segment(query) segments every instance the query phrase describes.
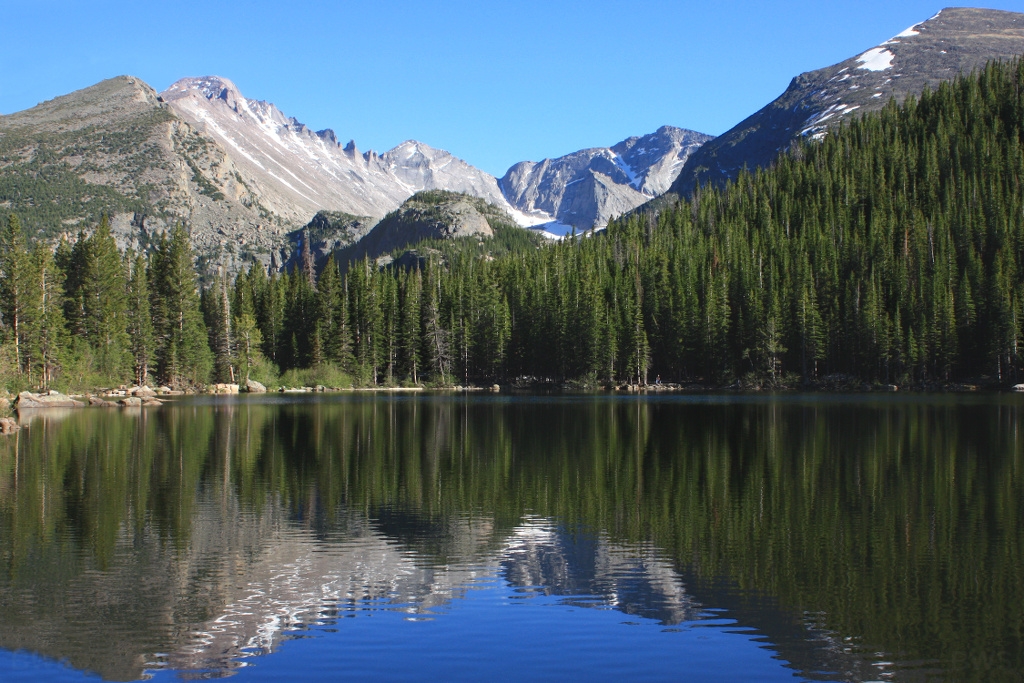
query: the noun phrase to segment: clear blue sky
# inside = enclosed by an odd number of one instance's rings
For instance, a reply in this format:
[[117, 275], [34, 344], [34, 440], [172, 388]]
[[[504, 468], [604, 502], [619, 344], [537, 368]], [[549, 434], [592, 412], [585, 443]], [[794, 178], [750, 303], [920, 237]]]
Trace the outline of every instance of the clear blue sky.
[[[160, 91], [183, 76], [218, 75], [234, 80], [246, 97], [267, 100], [314, 129], [333, 128], [342, 140], [354, 138], [360, 150], [384, 151], [409, 138], [446, 150], [499, 177], [515, 161], [553, 157], [585, 147], [610, 145], [628, 136], [649, 133], [665, 123], [719, 135], [780, 94], [794, 75], [851, 57], [934, 15], [944, 4], [913, 0], [786, 0], [770, 2], [663, 0], [482, 0], [333, 2], [310, 0], [223, 2], [216, 1], [2, 0], [0, 7], [0, 112], [9, 113], [122, 73], [138, 76]], [[991, 1], [977, 6], [1024, 12], [1024, 2]]]

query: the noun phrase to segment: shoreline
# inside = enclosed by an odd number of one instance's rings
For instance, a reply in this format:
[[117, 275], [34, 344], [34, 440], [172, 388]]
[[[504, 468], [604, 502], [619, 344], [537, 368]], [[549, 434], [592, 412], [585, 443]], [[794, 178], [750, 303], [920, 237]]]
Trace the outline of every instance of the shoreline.
[[860, 394], [905, 393], [913, 394], [1024, 393], [1024, 384], [1012, 384], [984, 379], [974, 382], [926, 383], [906, 385], [857, 383], [853, 381], [824, 381], [802, 384], [763, 384], [736, 382], [726, 385], [713, 385], [698, 383], [669, 383], [603, 385], [570, 382], [519, 382], [507, 384], [431, 386], [364, 386], [328, 387], [323, 385], [300, 387], [285, 386], [253, 391], [231, 384], [209, 385], [205, 391], [187, 391], [135, 386], [82, 392], [22, 392], [16, 396], [0, 397], [0, 412], [62, 408], [101, 407], [133, 408], [138, 407], [157, 407], [169, 399], [185, 396], [227, 396], [249, 394], [395, 394], [447, 393], [480, 394], [544, 394], [675, 395], [724, 394], [744, 395], [817, 393], [828, 394]]

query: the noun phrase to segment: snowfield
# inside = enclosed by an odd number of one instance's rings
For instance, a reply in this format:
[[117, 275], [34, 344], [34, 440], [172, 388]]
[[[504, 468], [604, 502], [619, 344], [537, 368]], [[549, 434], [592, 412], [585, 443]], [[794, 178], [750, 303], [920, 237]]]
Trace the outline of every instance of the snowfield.
[[857, 62], [861, 65], [857, 68], [873, 71], [883, 71], [892, 67], [895, 56], [892, 52], [885, 48], [881, 47], [877, 47], [867, 51], [858, 57]]

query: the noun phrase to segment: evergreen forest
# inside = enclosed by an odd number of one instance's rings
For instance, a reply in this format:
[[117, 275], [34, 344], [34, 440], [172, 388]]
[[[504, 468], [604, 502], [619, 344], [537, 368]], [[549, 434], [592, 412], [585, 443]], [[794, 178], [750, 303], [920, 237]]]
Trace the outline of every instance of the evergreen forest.
[[982, 380], [1005, 384], [1019, 382], [1024, 308], [1024, 63], [1000, 63], [858, 118], [781, 156], [772, 167], [744, 174], [722, 188], [706, 187], [655, 214], [639, 212], [614, 222], [604, 232], [541, 246], [525, 239], [495, 253], [456, 244], [427, 250], [429, 257], [379, 267], [376, 261], [305, 263], [288, 272], [268, 272], [258, 262], [232, 280], [218, 275], [201, 290], [186, 230], [177, 227], [143, 254], [119, 252], [106, 221], [71, 244], [26, 246], [16, 215], [4, 225], [0, 264], [1, 370], [7, 386], [82, 387], [146, 381], [185, 387], [217, 381], [344, 385], [457, 384], [507, 382], [638, 384], [660, 381], [724, 386], [736, 382], [775, 386], [845, 377], [861, 382], [923, 385]]

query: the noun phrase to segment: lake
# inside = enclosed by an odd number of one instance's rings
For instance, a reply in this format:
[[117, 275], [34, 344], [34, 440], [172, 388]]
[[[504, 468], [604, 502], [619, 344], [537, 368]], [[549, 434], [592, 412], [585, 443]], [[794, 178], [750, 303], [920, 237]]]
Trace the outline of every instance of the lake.
[[1024, 680], [1024, 455], [1021, 441], [1024, 395], [886, 395], [510, 396], [329, 394], [186, 398], [158, 409], [47, 411], [21, 417], [25, 429], [0, 441], [0, 676], [1, 680], [274, 679], [612, 680], [767, 681]]

